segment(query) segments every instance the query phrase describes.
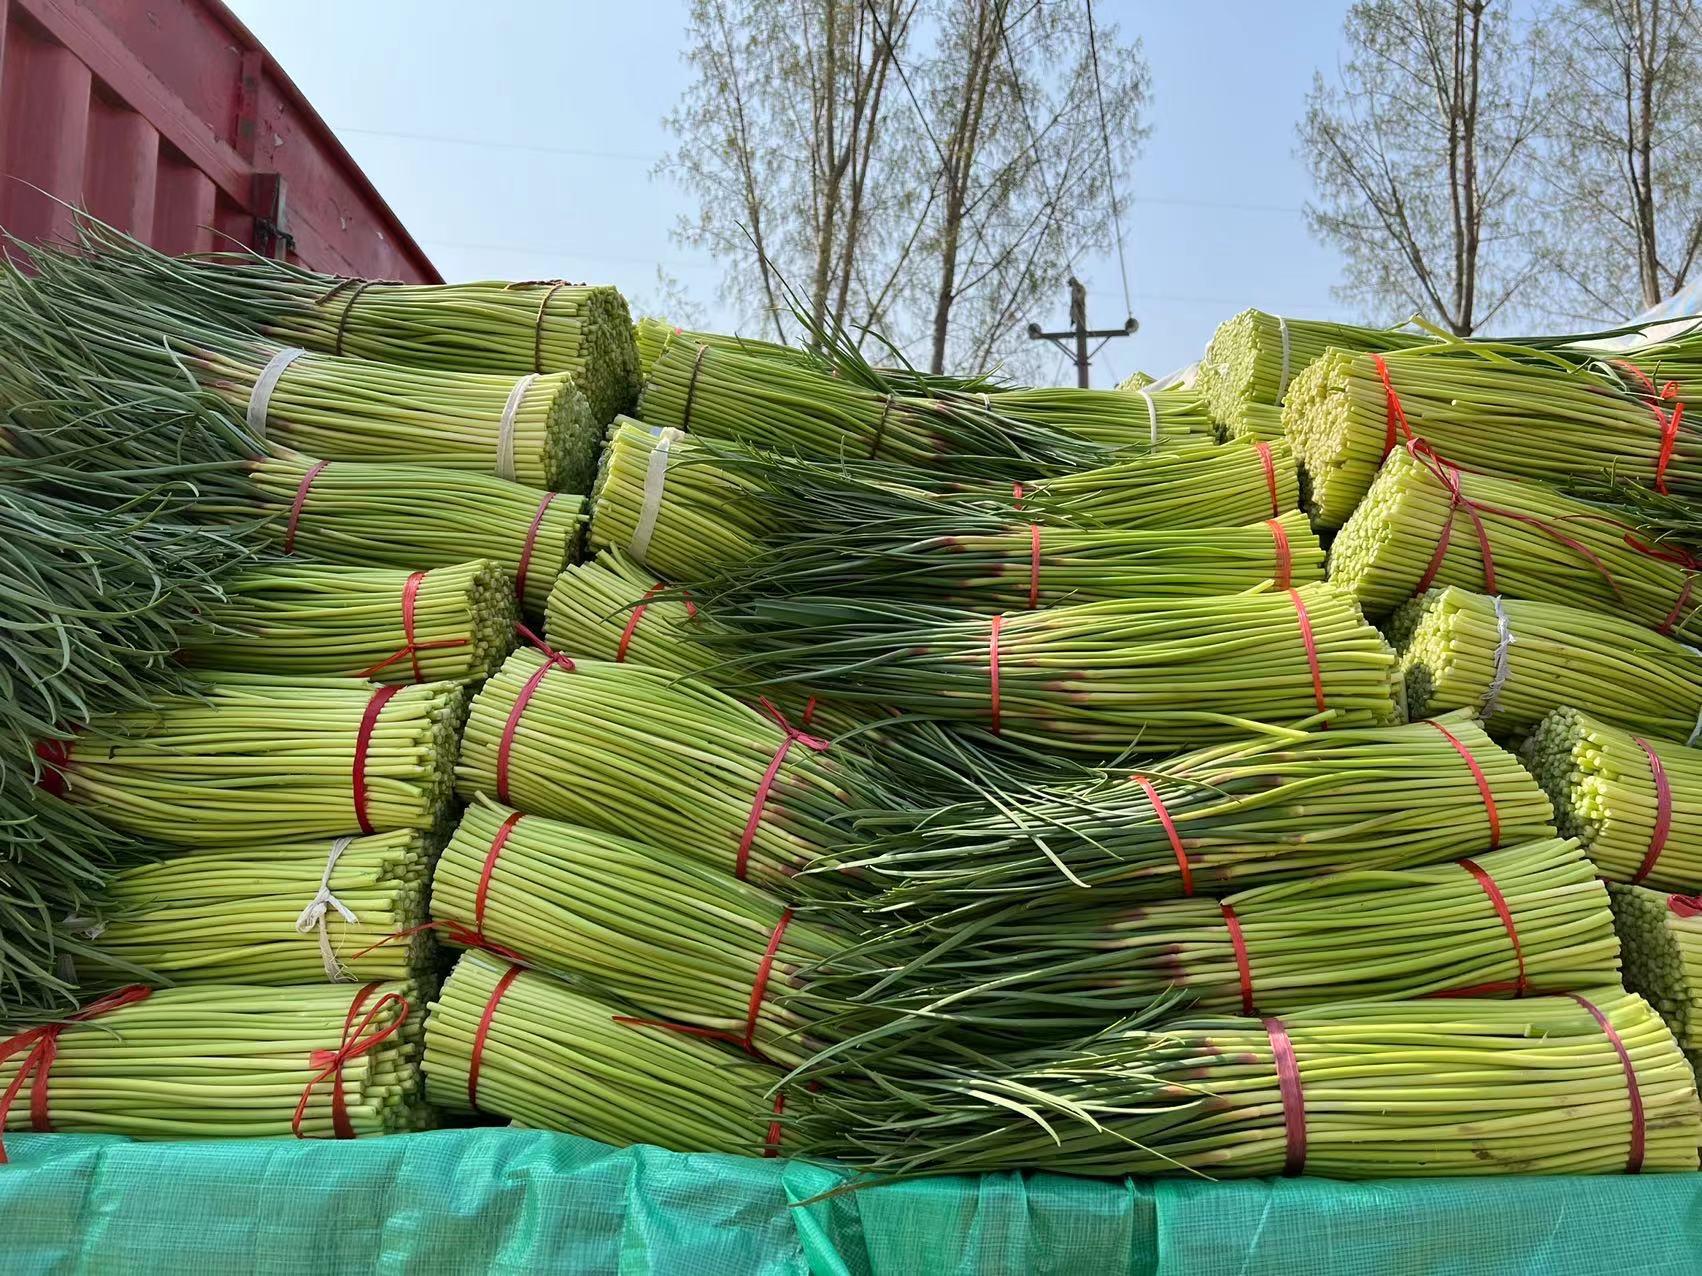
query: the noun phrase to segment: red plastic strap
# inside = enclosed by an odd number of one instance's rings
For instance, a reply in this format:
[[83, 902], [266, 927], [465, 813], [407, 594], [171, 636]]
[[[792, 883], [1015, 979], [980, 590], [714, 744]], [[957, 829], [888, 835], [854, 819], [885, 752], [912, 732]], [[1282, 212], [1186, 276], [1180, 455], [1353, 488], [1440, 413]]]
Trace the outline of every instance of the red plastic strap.
[[526, 583], [530, 564], [545, 514], [557, 495], [556, 491], [545, 492], [541, 500], [528, 529], [516, 571], [516, 596], [522, 608], [524, 608]]
[[[1464, 508], [1472, 522], [1478, 539], [1485, 582], [1484, 592], [1490, 594], [1499, 593], [1491, 543], [1478, 506], [1464, 496], [1459, 469], [1429, 451], [1426, 463], [1449, 493], [1450, 503], [1445, 522], [1435, 550], [1414, 590], [1417, 595], [1429, 589], [1443, 565], [1451, 542], [1455, 511]], [[1412, 448], [1413, 456], [1425, 456], [1416, 448]], [[1540, 524], [1540, 520], [1527, 520]]]
[[1160, 821], [1170, 843], [1180, 871], [1183, 894], [1190, 897], [1194, 894], [1191, 867], [1184, 844], [1166, 807], [1152, 782], [1144, 775], [1135, 775], [1134, 779], [1141, 786]]
[[1254, 445], [1262, 464], [1271, 500], [1271, 510], [1273, 518], [1279, 516], [1281, 512], [1277, 481], [1271, 447], [1267, 441], [1259, 440]]
[[1220, 903], [1220, 908], [1228, 928], [1236, 959], [1240, 988], [1242, 1013], [1250, 1016], [1256, 1013], [1254, 1004], [1253, 985], [1249, 956], [1240, 922], [1232, 906], [1227, 903]]
[[1038, 600], [1041, 547], [1041, 529], [1039, 524], [1030, 524], [1030, 584], [1028, 598], [1028, 606], [1030, 610], [1036, 609]]
[[370, 835], [376, 832], [369, 819], [366, 765], [372, 737], [380, 714], [385, 705], [401, 690], [401, 686], [392, 684], [377, 689], [367, 704], [358, 729], [351, 777], [353, 802], [358, 825], [362, 832]]
[[522, 813], [517, 811], [509, 814], [496, 832], [483, 864], [474, 902], [474, 916], [475, 931], [482, 936], [484, 929], [484, 916], [494, 867], [515, 826], [522, 817]]
[[284, 554], [293, 554], [298, 523], [311, 485], [322, 471], [326, 468], [329, 462], [322, 460], [315, 463], [306, 473], [300, 483], [293, 499], [282, 549]]
[[417, 595], [428, 573], [421, 571], [410, 574], [405, 584], [401, 604], [405, 643], [403, 647], [378, 663], [361, 672], [358, 676], [370, 679], [404, 658], [411, 659], [415, 684], [425, 681], [418, 657], [418, 652], [452, 648], [469, 645], [470, 638], [449, 638], [420, 643], [416, 641], [414, 632]]
[[1382, 458], [1386, 458], [1393, 449], [1397, 441], [1397, 427], [1409, 442], [1415, 437], [1405, 414], [1403, 406], [1393, 385], [1384, 356], [1373, 353], [1372, 358], [1385, 391], [1386, 401], [1386, 427]]
[[[532, 696], [548, 672], [559, 667], [571, 672], [575, 667], [572, 660], [543, 646], [547, 658], [528, 679], [517, 696], [505, 722], [499, 745], [495, 771], [497, 794], [501, 801], [511, 806], [508, 787], [510, 754], [520, 720]], [[521, 631], [536, 644], [538, 640], [522, 626]]]
[[772, 932], [754, 978], [748, 1005], [745, 1032], [740, 1042], [747, 1051], [754, 1050], [754, 1036], [760, 1010], [772, 972], [778, 948], [793, 916], [793, 910], [787, 907]]
[[1667, 901], [1668, 909], [1678, 917], [1687, 919], [1702, 915], [1702, 896], [1673, 894], [1668, 896]]
[[1503, 982], [1481, 985], [1457, 991], [1454, 995], [1467, 996], [1512, 991], [1516, 997], [1523, 997], [1530, 992], [1524, 956], [1512, 913], [1502, 892], [1493, 878], [1472, 859], [1462, 858], [1458, 862], [1476, 881], [1488, 897], [1508, 936], [1516, 963], [1517, 977], [1510, 986]]
[[1292, 588], [1288, 591], [1296, 611], [1309, 665], [1315, 696], [1316, 705], [1319, 712], [1326, 711], [1327, 705], [1315, 638], [1304, 602], [1298, 590]]
[[[356, 1135], [344, 1109], [340, 1128], [337, 1122], [335, 1106], [341, 1093], [343, 1068], [350, 1062], [373, 1050], [398, 1031], [407, 1018], [411, 1007], [406, 998], [396, 993], [388, 993], [377, 1001], [352, 1028], [346, 1026], [339, 1048], [334, 1051], [314, 1050], [310, 1055], [310, 1066], [321, 1069], [307, 1082], [292, 1118], [292, 1133], [303, 1139], [302, 1126], [314, 1090], [328, 1079], [333, 1083], [334, 1133], [337, 1138], [352, 1138]], [[399, 1005], [400, 1011], [392, 1022], [374, 1031], [373, 1025], [380, 1014], [391, 1004]]]
[[64, 798], [69, 788], [63, 772], [69, 767], [73, 741], [46, 738], [35, 744], [34, 753], [44, 764], [36, 781], [37, 787], [53, 796]]
[[1607, 1036], [1617, 1055], [1625, 1077], [1630, 1113], [1630, 1127], [1626, 1169], [1626, 1173], [1638, 1173], [1643, 1165], [1646, 1141], [1646, 1116], [1635, 1067], [1621, 1037], [1601, 1010], [1576, 992], [1566, 994], [1591, 1014]]
[[1679, 566], [1686, 574], [1670, 612], [1656, 628], [1662, 634], [1670, 634], [1688, 604], [1698, 571], [1702, 571], [1702, 560], [1681, 547], [1650, 544], [1628, 529], [1622, 537], [1623, 543], [1629, 548], [1649, 558]]
[[[339, 1139], [351, 1139], [357, 1136], [349, 1117], [341, 1068], [333, 1074], [332, 1111], [334, 1136]], [[362, 1008], [371, 994], [381, 986], [381, 981], [372, 981], [362, 986], [351, 1002], [345, 1017], [340, 1046], [345, 1047], [349, 1044], [351, 1031]]]
[[471, 1047], [467, 1086], [468, 1105], [477, 1111], [477, 1088], [482, 1065], [483, 1052], [498, 1004], [521, 970], [519, 966], [511, 966], [498, 981], [484, 1009]]
[[495, 954], [518, 965], [527, 966], [532, 964], [531, 959], [517, 951], [495, 942], [479, 932], [472, 930], [456, 919], [437, 919], [402, 930], [390, 933], [352, 955], [349, 960], [356, 961], [379, 948], [396, 941], [406, 939], [425, 932], [441, 931], [454, 942], [468, 948], [478, 948]]
[[769, 1126], [763, 1152], [764, 1158], [773, 1158], [779, 1156], [782, 1133], [782, 1117], [785, 1106], [785, 1091], [778, 1091], [772, 1107], [773, 1119]]
[[1500, 844], [1500, 824], [1498, 811], [1491, 787], [1480, 765], [1466, 746], [1440, 722], [1429, 720], [1427, 724], [1440, 731], [1465, 761], [1475, 780], [1487, 814], [1490, 834], [1490, 850], [1498, 849]]
[[29, 1104], [32, 1130], [50, 1133], [53, 1129], [49, 1111], [49, 1081], [51, 1069], [57, 1057], [59, 1036], [70, 1024], [88, 1021], [124, 1006], [144, 1000], [151, 995], [152, 989], [139, 985], [132, 985], [103, 996], [57, 1022], [26, 1029], [0, 1043], [0, 1063], [21, 1051], [28, 1051], [4, 1094], [0, 1094], [0, 1165], [8, 1162], [3, 1137], [11, 1107], [27, 1083], [31, 1088]]
[[1286, 1148], [1283, 1176], [1296, 1176], [1303, 1173], [1307, 1154], [1306, 1116], [1303, 1092], [1297, 1064], [1290, 1039], [1281, 1020], [1276, 1018], [1268, 1018], [1262, 1021], [1271, 1044], [1284, 1113]]
[[1276, 553], [1274, 584], [1277, 589], [1287, 589], [1291, 587], [1292, 579], [1292, 550], [1286, 531], [1279, 518], [1273, 518], [1265, 522], [1271, 533]]
[[779, 771], [792, 745], [797, 742], [816, 752], [828, 750], [829, 743], [792, 727], [781, 713], [764, 698], [761, 705], [781, 728], [783, 734], [781, 742], [772, 757], [757, 788], [746, 824], [742, 833], [735, 861], [735, 876], [742, 881], [746, 876], [750, 852], [766, 808], [769, 797]]
[[1012, 486], [1013, 502], [1013, 510], [1020, 510], [1025, 493], [1024, 485], [1020, 482], [1013, 482]]
[[1655, 823], [1651, 833], [1650, 842], [1641, 864], [1631, 880], [1633, 884], [1643, 881], [1654, 868], [1668, 841], [1672, 817], [1672, 792], [1664, 766], [1651, 746], [1643, 738], [1634, 738], [1635, 743], [1642, 749], [1648, 761], [1652, 778], [1656, 791], [1657, 805]]
[[[1678, 383], [1670, 380], [1659, 388], [1645, 371], [1629, 361], [1619, 360], [1617, 366], [1631, 373], [1642, 385], [1650, 408], [1661, 428], [1661, 438], [1653, 484], [1656, 491], [1665, 494], [1669, 493], [1665, 475], [1673, 454], [1683, 414], [1684, 404]], [[1665, 412], [1660, 405], [1661, 401], [1676, 401], [1672, 413]]]
[[[625, 661], [631, 639], [651, 600], [668, 586], [659, 582], [646, 591], [641, 601], [634, 607], [624, 628], [618, 643], [615, 662], [620, 663]], [[693, 601], [688, 596], [684, 598], [685, 609], [689, 618], [696, 618], [697, 610]]]
[[1002, 614], [996, 614], [991, 619], [989, 646], [990, 709], [992, 734], [998, 735], [1001, 731], [1000, 710], [1000, 669]]

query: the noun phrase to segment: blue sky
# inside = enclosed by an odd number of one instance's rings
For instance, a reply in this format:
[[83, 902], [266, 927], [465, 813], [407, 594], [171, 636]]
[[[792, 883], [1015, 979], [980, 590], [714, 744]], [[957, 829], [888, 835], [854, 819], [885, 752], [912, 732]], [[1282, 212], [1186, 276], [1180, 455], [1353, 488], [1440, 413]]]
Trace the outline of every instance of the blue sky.
[[[447, 278], [582, 278], [615, 283], [639, 304], [657, 301], [656, 265], [675, 275], [720, 327], [731, 323], [715, 302], [720, 267], [668, 236], [686, 196], [651, 168], [672, 142], [660, 121], [689, 78], [681, 57], [685, 0], [491, 0], [475, 6], [448, 0], [229, 0], [347, 145]], [[1107, 345], [1094, 364], [1094, 384], [1109, 385], [1138, 366], [1161, 374], [1198, 356], [1216, 323], [1247, 305], [1304, 317], [1344, 313], [1330, 297], [1340, 269], [1335, 253], [1313, 242], [1300, 211], [1311, 184], [1295, 153], [1294, 127], [1315, 68], [1333, 75], [1346, 0], [1096, 0], [1095, 16], [1142, 36], [1154, 80], [1151, 137], [1122, 196], [1130, 282], [1140, 333]], [[1091, 323], [1111, 328], [1122, 321], [1122, 290], [1114, 254], [1083, 261]], [[1061, 282], [1054, 307], [1033, 317], [1047, 327], [1064, 326], [1066, 299]], [[1054, 380], [1069, 380], [1070, 370], [1053, 361]]]

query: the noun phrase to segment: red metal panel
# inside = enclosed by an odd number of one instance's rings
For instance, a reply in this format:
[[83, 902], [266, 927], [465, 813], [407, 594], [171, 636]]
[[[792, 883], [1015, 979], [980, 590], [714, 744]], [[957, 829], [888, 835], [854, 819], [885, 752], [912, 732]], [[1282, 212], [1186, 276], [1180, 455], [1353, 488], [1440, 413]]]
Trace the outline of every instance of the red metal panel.
[[[440, 278], [428, 259], [322, 120], [244, 26], [217, 0], [0, 0], [0, 170], [77, 205], [172, 252], [245, 244], [274, 256], [283, 252], [318, 270], [434, 282]], [[0, 182], [0, 222], [25, 239], [62, 236], [70, 223], [67, 212], [20, 182]]]

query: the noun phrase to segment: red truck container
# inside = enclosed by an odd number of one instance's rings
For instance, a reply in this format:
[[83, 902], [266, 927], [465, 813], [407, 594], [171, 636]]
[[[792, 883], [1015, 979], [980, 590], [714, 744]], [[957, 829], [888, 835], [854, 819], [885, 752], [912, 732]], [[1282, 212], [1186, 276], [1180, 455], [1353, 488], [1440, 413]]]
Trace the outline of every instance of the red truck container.
[[170, 253], [205, 251], [236, 242], [331, 273], [419, 282], [441, 282], [434, 267], [332, 132], [250, 32], [219, 0], [0, 0], [0, 193], [0, 224], [25, 241], [64, 237], [71, 221], [67, 210], [42, 194], [44, 190]]

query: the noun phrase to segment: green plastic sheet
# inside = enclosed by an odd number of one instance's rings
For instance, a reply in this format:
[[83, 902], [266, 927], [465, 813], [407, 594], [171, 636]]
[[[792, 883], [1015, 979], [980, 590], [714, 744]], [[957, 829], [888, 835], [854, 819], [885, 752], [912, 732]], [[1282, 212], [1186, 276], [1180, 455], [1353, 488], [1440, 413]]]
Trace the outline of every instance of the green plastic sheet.
[[1702, 1175], [1356, 1183], [1311, 1180], [1114, 1182], [1016, 1174], [912, 1181], [812, 1200], [844, 1180], [835, 1170], [801, 1163], [612, 1148], [569, 1136], [512, 1129], [473, 1129], [337, 1143], [293, 1141], [147, 1143], [107, 1137], [13, 1134], [6, 1141], [13, 1164], [0, 1168], [0, 1272], [35, 1273], [663, 1273], [708, 1276], [749, 1273], [1129, 1273], [1144, 1276], [1330, 1276], [1511, 1273], [1691, 1276], [1702, 1270]]

